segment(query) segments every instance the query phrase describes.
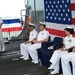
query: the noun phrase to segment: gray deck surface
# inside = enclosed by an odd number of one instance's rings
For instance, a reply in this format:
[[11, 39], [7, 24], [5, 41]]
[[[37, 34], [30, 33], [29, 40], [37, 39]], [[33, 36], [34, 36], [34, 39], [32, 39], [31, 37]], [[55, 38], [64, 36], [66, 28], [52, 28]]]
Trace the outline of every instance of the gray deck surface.
[[2, 54], [0, 57], [0, 75], [51, 75], [48, 73], [50, 73], [48, 69], [46, 68], [48, 67], [43, 66], [39, 66], [39, 64], [35, 65], [36, 64], [31, 63], [31, 59], [26, 61], [19, 58], [20, 56], [20, 51], [19, 47], [20, 43], [24, 42], [22, 41], [16, 41], [14, 42], [15, 43], [11, 42], [8, 44], [6, 44], [6, 51], [3, 53]]

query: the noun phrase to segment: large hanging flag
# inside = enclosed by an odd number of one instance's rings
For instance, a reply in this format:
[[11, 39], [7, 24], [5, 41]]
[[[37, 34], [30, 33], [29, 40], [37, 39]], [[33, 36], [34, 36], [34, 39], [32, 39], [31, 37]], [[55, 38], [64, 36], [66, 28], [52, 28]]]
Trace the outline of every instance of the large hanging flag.
[[74, 29], [75, 31], [75, 0], [44, 0], [45, 15], [45, 21], [47, 25], [47, 29], [52, 36], [55, 37], [56, 36], [65, 37], [65, 33], [64, 30], [66, 27], [67, 26], [72, 26]]

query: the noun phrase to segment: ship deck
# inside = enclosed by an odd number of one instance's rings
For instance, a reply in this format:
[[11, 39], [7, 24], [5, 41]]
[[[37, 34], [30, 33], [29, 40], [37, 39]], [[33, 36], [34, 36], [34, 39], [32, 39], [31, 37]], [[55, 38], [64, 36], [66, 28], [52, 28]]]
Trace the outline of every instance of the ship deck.
[[50, 75], [50, 71], [47, 69], [48, 68], [42, 65], [41, 67], [39, 64], [35, 64], [31, 63], [31, 59], [29, 60], [23, 60], [18, 57], [22, 56], [20, 55], [20, 51], [19, 46], [21, 42], [22, 44], [23, 40], [19, 40], [21, 41], [13, 41], [15, 42], [11, 41], [9, 44], [6, 44], [6, 51], [1, 54], [0, 57], [0, 75]]

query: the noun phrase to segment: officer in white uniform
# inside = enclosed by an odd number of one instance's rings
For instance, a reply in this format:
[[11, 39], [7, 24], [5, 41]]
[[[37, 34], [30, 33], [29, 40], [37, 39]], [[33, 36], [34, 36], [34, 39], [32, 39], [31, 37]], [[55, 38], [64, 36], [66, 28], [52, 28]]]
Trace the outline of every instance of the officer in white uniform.
[[31, 45], [31, 42], [37, 38], [38, 34], [38, 33], [35, 29], [35, 24], [30, 23], [29, 26], [31, 31], [29, 36], [29, 40], [26, 41], [20, 45], [20, 48], [22, 57], [19, 57], [25, 59], [23, 60], [28, 60], [29, 58], [28, 52], [27, 48]]
[[64, 39], [65, 48], [68, 50], [69, 49], [75, 45], [73, 39], [74, 41], [74, 35], [73, 37], [74, 29], [72, 27], [68, 26], [65, 30], [66, 35], [67, 35]]
[[36, 40], [33, 40], [34, 44], [28, 47], [28, 51], [32, 59], [32, 62], [35, 64], [39, 63], [38, 62], [38, 58], [37, 49], [41, 48], [41, 43], [44, 42], [48, 41], [49, 36], [49, 32], [45, 30], [46, 26], [45, 23], [41, 22], [40, 21], [40, 26], [39, 27], [40, 31]]
[[51, 73], [51, 74], [55, 74], [59, 73], [59, 62], [61, 55], [68, 53], [67, 52], [65, 49], [65, 45], [61, 47], [61, 43], [58, 47], [60, 48], [56, 50], [55, 50], [50, 60], [50, 62], [53, 64], [47, 69], [54, 69]]
[[69, 52], [65, 50], [67, 49], [67, 50], [75, 45], [74, 42], [74, 36], [72, 35], [74, 32], [73, 28], [69, 26], [65, 29], [66, 36], [67, 35], [64, 39], [65, 48], [64, 51], [57, 50], [55, 51], [54, 52], [50, 60], [50, 62], [53, 64], [47, 69], [53, 69], [55, 70], [50, 73], [53, 74], [59, 73], [59, 61], [61, 56], [68, 53]]
[[[62, 65], [63, 75], [71, 75], [75, 75], [75, 46], [72, 50], [72, 52], [66, 54], [61, 57], [61, 61]], [[70, 64], [69, 65], [70, 60], [72, 63], [72, 69], [73, 67], [72, 71], [73, 69], [73, 74], [72, 74]], [[74, 39], [74, 41], [75, 41], [75, 40]]]
[[3, 37], [2, 33], [2, 29], [1, 29], [3, 21], [2, 20], [0, 16], [0, 52], [1, 52], [5, 51], [5, 47]]

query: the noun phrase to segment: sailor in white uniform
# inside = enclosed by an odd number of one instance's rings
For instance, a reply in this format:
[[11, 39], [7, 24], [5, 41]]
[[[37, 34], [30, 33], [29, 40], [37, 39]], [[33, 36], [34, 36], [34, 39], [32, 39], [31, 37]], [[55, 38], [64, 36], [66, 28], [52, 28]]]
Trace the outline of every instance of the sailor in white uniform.
[[40, 26], [39, 27], [40, 31], [36, 40], [33, 40], [34, 44], [32, 44], [32, 45], [28, 47], [28, 51], [32, 59], [32, 62], [35, 64], [39, 63], [38, 62], [38, 58], [37, 49], [41, 48], [41, 43], [44, 42], [48, 41], [49, 36], [49, 32], [45, 30], [46, 26], [45, 23], [41, 22], [40, 21]]
[[5, 46], [2, 33], [2, 29], [1, 29], [3, 21], [2, 20], [0, 16], [0, 52], [6, 51], [5, 50]]
[[[75, 75], [75, 47], [73, 47], [72, 52], [66, 54], [62, 56], [61, 57], [61, 61], [62, 65], [63, 75], [71, 75]], [[73, 67], [72, 71], [73, 69], [73, 74], [72, 74], [71, 67], [69, 63], [71, 60], [72, 64], [72, 69]], [[75, 41], [75, 40], [73, 41], [74, 43]]]
[[31, 45], [31, 42], [37, 38], [38, 34], [38, 33], [35, 29], [35, 24], [30, 23], [29, 25], [31, 32], [30, 30], [29, 40], [25, 41], [24, 43], [20, 44], [20, 48], [22, 57], [19, 57], [25, 59], [23, 60], [28, 60], [29, 59], [28, 50], [27, 48]]
[[68, 49], [73, 47], [75, 45], [74, 40], [74, 36], [72, 35], [74, 32], [73, 28], [69, 26], [65, 29], [66, 36], [67, 35], [64, 39], [64, 44], [65, 46], [64, 51], [58, 50], [54, 51], [54, 52], [50, 60], [50, 62], [53, 64], [47, 69], [53, 69], [55, 70], [50, 73], [53, 74], [59, 73], [59, 61], [61, 56], [68, 53], [67, 49], [68, 51]]
[[75, 45], [74, 41], [75, 37], [73, 36], [74, 30], [72, 27], [68, 26], [65, 30], [66, 35], [67, 35], [64, 39], [65, 48], [67, 49], [67, 50], [71, 48]]

